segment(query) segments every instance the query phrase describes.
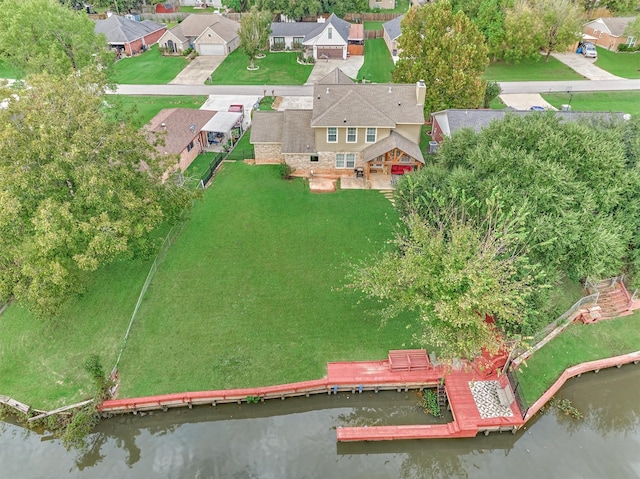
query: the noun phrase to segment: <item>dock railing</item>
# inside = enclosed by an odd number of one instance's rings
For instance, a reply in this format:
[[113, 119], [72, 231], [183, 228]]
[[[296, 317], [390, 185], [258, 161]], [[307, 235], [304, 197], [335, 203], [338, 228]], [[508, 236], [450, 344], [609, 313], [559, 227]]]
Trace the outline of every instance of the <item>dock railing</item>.
[[509, 368], [506, 373], [508, 379], [514, 395], [516, 402], [517, 403], [521, 413], [522, 419], [524, 419], [528, 411], [530, 406], [526, 400], [523, 393], [520, 381], [517, 377], [513, 368]]

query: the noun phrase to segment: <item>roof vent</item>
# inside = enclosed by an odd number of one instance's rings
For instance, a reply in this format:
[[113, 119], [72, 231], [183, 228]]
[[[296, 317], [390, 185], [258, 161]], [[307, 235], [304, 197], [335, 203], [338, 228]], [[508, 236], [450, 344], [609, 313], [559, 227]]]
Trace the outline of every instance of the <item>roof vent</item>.
[[164, 129], [166, 129], [166, 123], [164, 122], [162, 122], [160, 126]]
[[326, 93], [329, 94], [330, 92], [329, 88], [327, 86], [326, 91]]
[[196, 129], [196, 125], [195, 124], [191, 124], [190, 127], [189, 127], [192, 132], [195, 133]]
[[346, 116], [343, 120], [344, 123], [347, 123], [347, 119]]

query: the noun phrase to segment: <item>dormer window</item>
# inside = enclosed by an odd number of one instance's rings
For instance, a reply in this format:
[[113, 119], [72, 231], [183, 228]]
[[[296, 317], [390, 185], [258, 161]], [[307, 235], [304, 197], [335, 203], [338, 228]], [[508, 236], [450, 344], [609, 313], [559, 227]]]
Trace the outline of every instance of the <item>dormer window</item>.
[[329, 27], [328, 30], [328, 39], [332, 39], [332, 27]]

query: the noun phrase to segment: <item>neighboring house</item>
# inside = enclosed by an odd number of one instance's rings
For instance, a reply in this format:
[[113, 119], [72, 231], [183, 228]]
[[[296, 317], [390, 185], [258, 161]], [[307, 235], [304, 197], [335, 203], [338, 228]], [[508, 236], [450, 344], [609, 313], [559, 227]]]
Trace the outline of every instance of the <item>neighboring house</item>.
[[583, 27], [583, 32], [595, 38], [594, 42], [599, 46], [612, 50], [616, 50], [619, 44], [623, 44], [635, 46], [638, 40], [636, 37], [626, 35], [625, 31], [628, 25], [635, 20], [635, 17], [612, 17], [608, 18], [599, 18], [587, 23]]
[[[457, 131], [462, 129], [469, 128], [477, 132], [487, 127], [494, 121], [501, 120], [508, 114], [512, 115], [521, 116], [533, 114], [540, 114], [540, 112], [530, 111], [519, 111], [510, 109], [498, 110], [454, 109], [450, 109], [437, 112], [431, 114], [432, 120], [432, 128], [431, 135], [434, 141], [442, 142], [445, 137], [450, 137]], [[595, 118], [607, 120], [614, 118], [623, 119], [624, 113], [581, 112], [565, 111], [557, 111], [553, 113], [564, 121], [575, 121], [585, 119], [591, 119]]]
[[181, 23], [167, 31], [158, 41], [160, 46], [174, 52], [180, 52], [192, 47], [199, 55], [215, 55], [226, 56], [237, 48], [240, 43], [238, 32], [240, 24], [219, 14], [192, 14], [185, 18]]
[[298, 175], [335, 177], [344, 176], [362, 176], [367, 181], [373, 178], [393, 180], [394, 176], [418, 169], [425, 163], [419, 145], [421, 128], [424, 123], [424, 112], [423, 107], [426, 89], [424, 82], [413, 84], [355, 84], [338, 68], [314, 85], [313, 110], [287, 110], [280, 112], [254, 112], [251, 133], [251, 142], [254, 146], [256, 163], [286, 162]]
[[397, 61], [399, 54], [401, 50], [398, 47], [398, 40], [401, 35], [401, 22], [404, 17], [404, 14], [387, 22], [383, 23], [383, 37], [390, 53], [395, 63]]
[[205, 6], [217, 8], [223, 8], [222, 0], [180, 0], [180, 6], [198, 6], [202, 7]]
[[326, 19], [320, 17], [317, 22], [275, 22], [271, 24], [271, 31], [269, 39], [270, 49], [275, 51], [303, 49], [306, 57], [312, 57], [316, 59], [347, 59], [349, 33], [351, 25], [350, 23], [337, 17], [334, 13]]
[[177, 158], [177, 164], [168, 171], [177, 169], [184, 171], [203, 150], [207, 145], [207, 132], [201, 129], [218, 113], [213, 111], [179, 108], [162, 110], [144, 127], [151, 143], [157, 143], [156, 150], [162, 156], [172, 155]]
[[104, 34], [110, 47], [122, 53], [130, 56], [141, 52], [158, 42], [159, 38], [165, 33], [166, 27], [158, 23], [147, 20], [140, 22], [132, 20], [116, 15], [111, 15], [107, 19], [96, 21], [94, 31], [98, 34]]
[[397, 6], [395, 0], [369, 0], [369, 7], [372, 9], [393, 9]]

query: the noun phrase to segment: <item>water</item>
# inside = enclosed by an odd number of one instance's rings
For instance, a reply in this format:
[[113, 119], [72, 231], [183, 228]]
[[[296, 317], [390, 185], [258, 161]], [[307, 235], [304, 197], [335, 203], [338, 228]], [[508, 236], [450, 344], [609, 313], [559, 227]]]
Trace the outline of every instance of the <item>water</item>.
[[431, 420], [416, 408], [416, 393], [390, 393], [326, 396], [271, 401], [263, 404], [226, 405], [156, 413], [143, 417], [128, 415], [104, 421], [90, 437], [90, 446], [85, 452], [65, 451], [60, 442], [9, 423], [0, 423], [0, 477], [5, 478], [245, 478], [277, 479], [284, 478], [547, 478], [640, 478], [640, 367], [631, 365], [573, 379], [558, 394], [569, 399], [586, 417], [582, 420], [575, 420], [555, 410], [547, 410], [515, 435], [505, 433], [466, 439], [337, 444], [335, 438], [335, 427], [342, 425], [407, 424]]

